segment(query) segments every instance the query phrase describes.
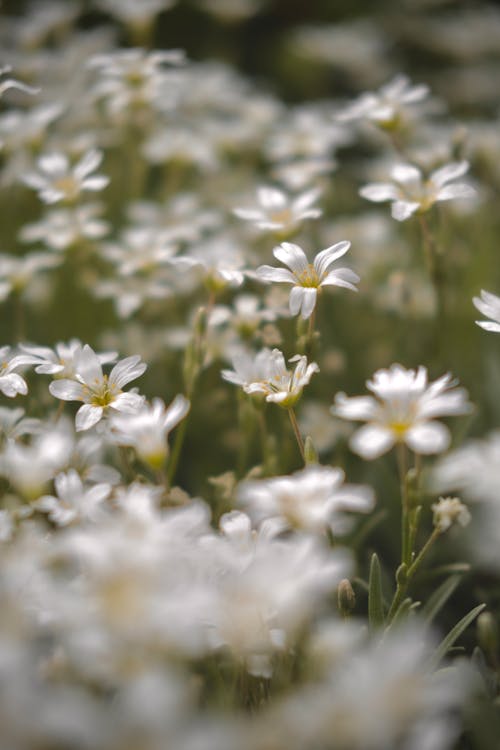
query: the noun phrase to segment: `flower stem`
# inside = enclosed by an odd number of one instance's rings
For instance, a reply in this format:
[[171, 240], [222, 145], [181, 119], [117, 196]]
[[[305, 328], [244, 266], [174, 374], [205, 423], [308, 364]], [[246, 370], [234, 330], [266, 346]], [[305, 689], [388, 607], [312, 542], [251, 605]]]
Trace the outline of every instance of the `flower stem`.
[[289, 406], [288, 411], [290, 420], [297, 442], [301, 455], [301, 456], [305, 464], [305, 451], [304, 444], [293, 408]]
[[410, 509], [407, 475], [407, 449], [405, 444], [401, 442], [397, 448], [397, 455], [399, 474], [402, 506], [401, 527], [401, 562], [409, 565], [411, 561], [411, 551], [409, 547], [410, 535], [409, 521]]
[[422, 214], [418, 216], [423, 240], [424, 252], [428, 272], [436, 294], [438, 324], [443, 323], [445, 316], [444, 277], [435, 240], [430, 229], [426, 216]]
[[386, 621], [390, 624], [404, 598], [410, 582], [419, 569], [422, 562], [438, 537], [441, 533], [439, 529], [435, 528], [432, 533], [411, 565], [409, 566], [403, 579], [398, 582], [397, 587]]

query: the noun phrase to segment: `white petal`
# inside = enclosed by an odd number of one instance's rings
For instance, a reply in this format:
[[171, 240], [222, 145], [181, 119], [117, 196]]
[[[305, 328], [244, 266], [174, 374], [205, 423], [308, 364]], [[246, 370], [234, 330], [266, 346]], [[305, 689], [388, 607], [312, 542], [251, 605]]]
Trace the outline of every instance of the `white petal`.
[[333, 245], [318, 253], [314, 260], [314, 267], [320, 278], [325, 274], [329, 266], [336, 260], [344, 255], [349, 250], [351, 243], [348, 241], [342, 241]]
[[83, 431], [89, 429], [101, 420], [103, 413], [103, 408], [99, 406], [94, 406], [90, 404], [85, 404], [81, 406], [76, 415], [76, 422], [75, 420], [76, 431]]
[[282, 283], [296, 283], [296, 279], [293, 275], [290, 270], [282, 268], [275, 268], [268, 265], [264, 265], [257, 268], [256, 273], [257, 277], [262, 281], [266, 281]]
[[374, 398], [370, 396], [348, 397], [343, 392], [336, 394], [334, 405], [330, 410], [333, 415], [346, 419], [353, 420], [372, 420], [376, 416], [378, 409], [377, 403]]
[[51, 382], [49, 385], [49, 392], [57, 398], [67, 401], [83, 401], [83, 389], [81, 384], [75, 381], [67, 379], [62, 379]]
[[390, 449], [394, 443], [394, 436], [391, 430], [385, 427], [375, 424], [367, 424], [355, 432], [352, 436], [349, 443], [352, 450], [363, 458], [369, 460], [379, 457]]
[[394, 166], [391, 172], [391, 177], [397, 182], [404, 185], [411, 184], [420, 184], [422, 177], [420, 170], [415, 166], [408, 164], [399, 164]]
[[487, 321], [475, 321], [477, 325], [485, 330], [492, 332], [499, 332], [500, 334], [500, 323], [491, 322]]
[[316, 304], [317, 294], [317, 288], [303, 288], [302, 304], [301, 315], [303, 319], [308, 319], [311, 315], [314, 309]]
[[82, 179], [84, 178], [98, 167], [102, 161], [103, 153], [96, 149], [92, 149], [84, 154], [74, 169], [75, 178]]
[[466, 161], [461, 161], [448, 164], [440, 168], [432, 173], [430, 178], [433, 184], [437, 187], [441, 187], [448, 182], [464, 175], [468, 170], [470, 164]]
[[102, 382], [103, 378], [103, 374], [101, 365], [97, 356], [91, 347], [86, 344], [82, 350], [76, 352], [74, 363], [75, 370], [81, 381], [88, 385]]
[[358, 291], [355, 284], [359, 282], [360, 280], [359, 276], [353, 271], [347, 268], [343, 268], [330, 271], [321, 283], [321, 286], [325, 286], [332, 285], [350, 289], [354, 291]]
[[359, 194], [366, 199], [375, 202], [381, 202], [391, 200], [397, 200], [399, 193], [397, 189], [394, 185], [387, 183], [375, 183], [373, 184], [368, 184], [360, 189]]
[[407, 219], [419, 209], [420, 204], [416, 202], [411, 202], [398, 200], [391, 204], [391, 214], [393, 218], [399, 221], [402, 221]]
[[459, 183], [457, 184], [447, 185], [439, 190], [435, 197], [435, 201], [444, 201], [463, 198], [472, 198], [476, 196], [476, 190], [472, 187], [464, 183]]
[[112, 370], [109, 377], [109, 382], [119, 388], [137, 378], [144, 373], [147, 368], [147, 364], [141, 361], [140, 355], [133, 355], [122, 360], [115, 365]]
[[110, 404], [110, 407], [118, 411], [129, 413], [134, 413], [141, 409], [144, 404], [145, 399], [144, 396], [135, 393], [128, 392], [124, 393], [120, 393]]
[[267, 186], [262, 186], [257, 191], [258, 201], [266, 210], [279, 210], [285, 208], [287, 203], [286, 195], [279, 189]]
[[302, 286], [294, 286], [290, 292], [289, 305], [290, 312], [292, 316], [298, 315], [301, 309], [305, 290]]
[[428, 422], [411, 427], [407, 432], [405, 437], [405, 441], [409, 447], [417, 453], [428, 454], [438, 453], [446, 450], [450, 442], [450, 435], [446, 426], [438, 422]]
[[190, 401], [182, 395], [178, 394], [167, 409], [164, 422], [164, 428], [168, 431], [172, 430], [187, 414], [190, 408]]
[[308, 269], [308, 260], [301, 247], [293, 243], [284, 242], [279, 246], [274, 248], [273, 255], [279, 260], [290, 268], [293, 272], [298, 274]]
[[24, 379], [19, 375], [15, 373], [11, 373], [0, 377], [0, 391], [6, 396], [10, 398], [14, 397], [19, 393], [23, 395], [26, 395], [28, 391], [27, 385]]

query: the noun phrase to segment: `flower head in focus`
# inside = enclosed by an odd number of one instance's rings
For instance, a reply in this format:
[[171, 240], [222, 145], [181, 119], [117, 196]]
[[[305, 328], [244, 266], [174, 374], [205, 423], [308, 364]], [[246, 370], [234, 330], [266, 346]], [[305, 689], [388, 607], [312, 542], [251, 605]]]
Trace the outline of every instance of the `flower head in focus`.
[[52, 381], [49, 386], [50, 393], [57, 398], [67, 401], [82, 401], [83, 403], [76, 415], [76, 427], [77, 431], [89, 429], [100, 421], [109, 408], [126, 413], [133, 413], [140, 409], [144, 401], [144, 397], [136, 393], [122, 391], [123, 386], [143, 374], [147, 367], [145, 363], [140, 362], [140, 356], [136, 355], [122, 360], [115, 365], [108, 376], [103, 373], [100, 360], [90, 346], [85, 345], [75, 358], [75, 379], [64, 378]]
[[276, 403], [285, 408], [293, 407], [300, 397], [304, 386], [308, 384], [313, 374], [319, 371], [318, 365], [314, 362], [308, 364], [306, 356], [295, 355], [289, 361], [296, 364], [293, 370], [287, 369], [283, 353], [277, 349], [270, 350], [264, 350], [258, 356], [258, 368], [254, 375], [252, 371], [250, 357], [247, 362], [242, 360], [237, 363], [242, 371], [240, 373], [226, 369], [222, 373], [223, 378], [233, 383], [241, 385], [247, 394], [263, 394], [266, 401]]
[[288, 269], [278, 268], [266, 265], [261, 266], [255, 271], [260, 280], [273, 282], [289, 283], [293, 285], [290, 296], [290, 311], [292, 315], [301, 314], [304, 319], [309, 318], [315, 307], [318, 293], [323, 286], [338, 286], [357, 291], [355, 284], [360, 280], [355, 272], [347, 268], [342, 268], [330, 270], [332, 263], [345, 254], [350, 246], [350, 242], [342, 241], [319, 252], [311, 264], [301, 247], [293, 243], [284, 242], [273, 250], [274, 256], [288, 267]]
[[435, 417], [465, 414], [472, 410], [465, 389], [457, 388], [449, 373], [429, 384], [426, 367], [420, 367], [416, 370], [407, 370], [398, 364], [393, 364], [389, 370], [378, 370], [367, 383], [367, 387], [375, 395], [350, 398], [343, 393], [337, 394], [331, 413], [345, 419], [367, 421], [366, 425], [355, 432], [350, 440], [351, 449], [366, 459], [374, 459], [391, 449], [395, 444], [403, 443], [417, 453], [432, 454], [444, 451], [450, 443], [450, 433], [446, 426], [436, 421]]
[[393, 218], [399, 221], [404, 221], [414, 214], [426, 213], [436, 202], [472, 197], [477, 193], [469, 184], [453, 182], [467, 172], [469, 165], [467, 161], [460, 161], [447, 164], [432, 172], [428, 178], [424, 179], [421, 170], [414, 165], [408, 164], [396, 164], [391, 171], [391, 183], [372, 183], [361, 188], [360, 195], [368, 200], [375, 202], [392, 201], [391, 212]]
[[485, 330], [498, 333], [500, 332], [500, 297], [481, 289], [481, 296], [473, 298], [473, 303], [478, 310], [484, 315], [491, 319], [487, 321], [476, 321], [476, 324]]

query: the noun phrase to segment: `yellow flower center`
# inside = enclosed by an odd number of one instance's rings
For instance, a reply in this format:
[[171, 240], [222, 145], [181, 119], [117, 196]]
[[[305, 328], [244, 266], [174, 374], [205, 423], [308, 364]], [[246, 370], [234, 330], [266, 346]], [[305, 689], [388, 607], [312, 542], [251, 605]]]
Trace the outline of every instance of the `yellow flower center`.
[[316, 270], [313, 264], [309, 263], [305, 270], [295, 275], [301, 286], [311, 288], [317, 288], [320, 284], [320, 279]]

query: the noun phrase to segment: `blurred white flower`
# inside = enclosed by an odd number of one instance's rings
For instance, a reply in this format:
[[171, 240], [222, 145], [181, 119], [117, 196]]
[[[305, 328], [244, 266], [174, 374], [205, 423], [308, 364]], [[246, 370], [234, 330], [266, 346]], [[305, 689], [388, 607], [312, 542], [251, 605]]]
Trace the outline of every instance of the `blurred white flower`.
[[97, 203], [91, 203], [71, 208], [64, 208], [48, 211], [42, 220], [24, 225], [19, 234], [20, 241], [28, 243], [35, 242], [43, 242], [50, 250], [63, 251], [76, 245], [82, 240], [93, 240], [100, 239], [109, 233], [110, 225], [101, 218], [102, 205]]
[[54, 480], [56, 495], [44, 495], [32, 503], [33, 507], [40, 512], [47, 513], [50, 520], [58, 526], [66, 526], [77, 521], [97, 521], [102, 513], [100, 506], [109, 495], [111, 491], [111, 486], [107, 484], [95, 484], [89, 488], [85, 488], [78, 474], [73, 468], [67, 472], [58, 474]]
[[323, 250], [316, 255], [313, 264], [309, 262], [302, 248], [293, 243], [284, 242], [273, 250], [273, 255], [291, 270], [262, 265], [257, 269], [256, 274], [262, 281], [289, 283], [293, 285], [290, 295], [290, 311], [292, 315], [302, 314], [302, 318], [306, 319], [310, 317], [315, 307], [318, 293], [323, 286], [338, 286], [357, 291], [355, 285], [359, 280], [358, 275], [350, 269], [342, 268], [330, 270], [332, 263], [345, 254], [350, 246], [350, 242], [342, 241]]
[[140, 410], [133, 414], [120, 414], [114, 415], [111, 421], [111, 437], [118, 445], [132, 446], [140, 459], [153, 468], [157, 469], [162, 467], [168, 455], [168, 435], [188, 413], [191, 404], [183, 395], [178, 395], [167, 408], [161, 399], [155, 397], [151, 405], [144, 405]]
[[89, 191], [94, 192], [103, 190], [109, 183], [109, 178], [101, 174], [92, 174], [101, 164], [103, 157], [103, 153], [97, 149], [91, 149], [85, 153], [76, 164], [72, 165], [67, 155], [60, 152], [47, 153], [39, 157], [37, 161], [38, 171], [25, 173], [22, 177], [22, 181], [27, 185], [37, 191], [41, 200], [48, 204], [62, 202], [73, 203], [77, 201], [83, 192]]
[[47, 271], [58, 266], [61, 262], [59, 258], [48, 252], [32, 252], [27, 255], [22, 257], [4, 254], [0, 254], [0, 300], [4, 300], [12, 293], [16, 293], [21, 294], [25, 292], [29, 292], [33, 285], [39, 280], [39, 276], [42, 272]]
[[18, 394], [26, 395], [29, 391], [25, 380], [19, 373], [15, 372], [17, 368], [33, 363], [33, 358], [27, 354], [19, 354], [12, 351], [10, 346], [5, 346], [0, 348], [0, 391], [9, 398], [13, 398]]
[[454, 387], [457, 381], [452, 381], [450, 373], [429, 384], [426, 368], [421, 366], [416, 370], [407, 370], [398, 364], [393, 364], [389, 370], [378, 370], [366, 385], [375, 395], [350, 398], [343, 393], [337, 393], [331, 413], [345, 419], [369, 422], [353, 434], [350, 440], [351, 449], [366, 459], [374, 459], [391, 449], [395, 444], [403, 443], [417, 453], [432, 454], [444, 451], [450, 444], [450, 433], [446, 426], [436, 421], [434, 417], [467, 414], [472, 409], [464, 389]]
[[312, 466], [288, 476], [244, 482], [239, 486], [238, 497], [252, 518], [257, 524], [268, 518], [276, 518], [283, 519], [286, 525], [291, 528], [320, 534], [330, 528], [334, 535], [346, 533], [352, 525], [348, 514], [354, 512], [369, 512], [374, 506], [374, 493], [370, 487], [344, 484], [344, 473], [341, 469], [322, 466]]
[[75, 355], [75, 379], [61, 379], [50, 382], [49, 389], [52, 395], [66, 401], [84, 401], [83, 405], [79, 409], [76, 416], [76, 431], [86, 430], [97, 424], [107, 412], [109, 408], [128, 413], [133, 413], [140, 409], [144, 401], [144, 397], [132, 392], [125, 393], [121, 390], [123, 386], [143, 374], [147, 367], [146, 363], [141, 363], [138, 355], [132, 356], [118, 362], [113, 368], [108, 376], [103, 374], [101, 363], [98, 357], [88, 344]]
[[417, 104], [426, 99], [429, 93], [429, 87], [423, 84], [413, 85], [407, 76], [399, 75], [383, 86], [376, 92], [370, 92], [364, 93], [344, 110], [336, 115], [336, 119], [341, 122], [365, 119], [383, 128], [392, 129], [400, 127], [406, 122], [408, 106]]
[[481, 297], [473, 297], [473, 302], [476, 308], [484, 315], [491, 319], [487, 321], [476, 321], [477, 325], [485, 330], [500, 333], [500, 297], [484, 290], [481, 290]]
[[[20, 345], [20, 349], [31, 357], [29, 364], [34, 365], [35, 372], [39, 374], [48, 374], [63, 378], [75, 379], [77, 363], [81, 355], [83, 347], [82, 343], [77, 339], [72, 339], [67, 343], [61, 342], [56, 344], [54, 348], [23, 344]], [[117, 357], [117, 352], [105, 352], [95, 354], [101, 364], [107, 364], [115, 361]]]
[[477, 193], [470, 185], [463, 183], [448, 184], [464, 175], [468, 171], [469, 165], [467, 161], [460, 161], [447, 164], [432, 172], [428, 178], [424, 179], [421, 171], [416, 166], [409, 164], [398, 164], [393, 167], [391, 173], [392, 183], [375, 183], [364, 186], [360, 191], [360, 195], [368, 200], [375, 202], [392, 201], [391, 214], [395, 220], [404, 221], [414, 214], [427, 212], [437, 202], [474, 197]]
[[259, 229], [287, 235], [293, 233], [302, 223], [306, 219], [319, 218], [322, 213], [321, 209], [314, 207], [314, 204], [321, 195], [321, 191], [317, 187], [292, 197], [278, 188], [267, 186], [263, 186], [257, 189], [257, 207], [252, 209], [248, 208], [234, 208], [233, 213], [238, 217], [253, 223]]

